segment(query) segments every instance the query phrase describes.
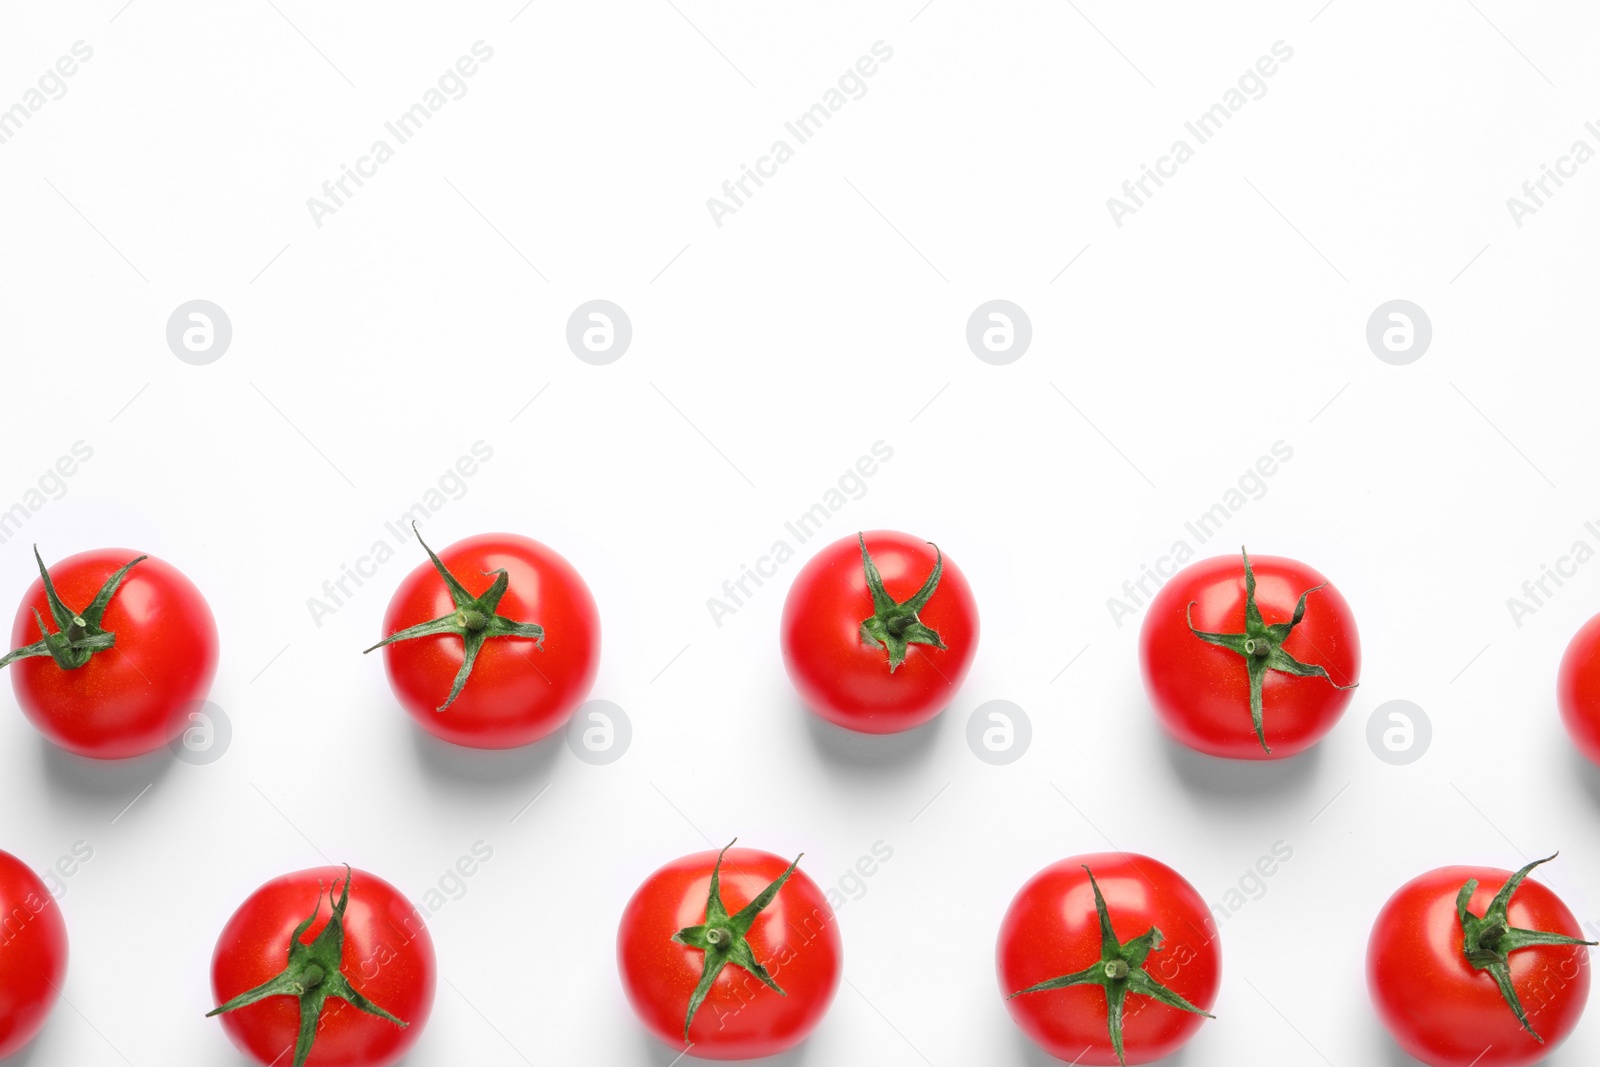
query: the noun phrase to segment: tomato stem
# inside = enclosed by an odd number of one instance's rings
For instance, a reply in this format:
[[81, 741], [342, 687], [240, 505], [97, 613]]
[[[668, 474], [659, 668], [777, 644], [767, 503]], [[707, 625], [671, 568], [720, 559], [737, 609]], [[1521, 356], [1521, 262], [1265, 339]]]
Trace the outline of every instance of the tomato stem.
[[940, 635], [920, 621], [918, 614], [936, 591], [942, 572], [942, 555], [935, 543], [936, 560], [933, 570], [917, 593], [903, 603], [896, 603], [886, 591], [880, 573], [865, 544], [864, 535], [857, 532], [866, 580], [873, 601], [874, 614], [860, 623], [860, 636], [866, 644], [887, 648], [891, 674], [905, 661], [910, 643], [926, 644], [941, 649], [946, 647]]
[[1272, 750], [1265, 741], [1262, 690], [1266, 671], [1275, 671], [1301, 677], [1322, 677], [1339, 690], [1354, 689], [1358, 683], [1343, 686], [1334, 681], [1323, 666], [1303, 663], [1285, 651], [1282, 647], [1293, 630], [1304, 618], [1309, 595], [1325, 587], [1320, 585], [1301, 593], [1292, 617], [1287, 623], [1265, 624], [1255, 598], [1256, 583], [1247, 551], [1241, 547], [1246, 583], [1246, 613], [1245, 630], [1241, 633], [1214, 633], [1195, 629], [1192, 620], [1192, 600], [1186, 608], [1186, 620], [1192, 634], [1204, 642], [1231, 650], [1244, 657], [1249, 681], [1249, 707], [1255, 734], [1263, 750], [1270, 754]]
[[231, 999], [207, 1013], [207, 1018], [238, 1009], [273, 996], [287, 995], [299, 998], [300, 1023], [292, 1067], [304, 1067], [311, 1051], [326, 1001], [332, 997], [343, 1000], [359, 1011], [382, 1018], [404, 1029], [409, 1024], [370, 1001], [353, 987], [342, 971], [344, 930], [343, 919], [349, 897], [352, 877], [348, 864], [342, 891], [337, 901], [333, 902], [332, 887], [328, 887], [329, 900], [334, 905], [328, 923], [308, 945], [301, 940], [320, 912], [323, 890], [320, 882], [313, 912], [297, 926], [290, 938], [287, 966], [282, 972], [258, 986]]
[[797, 867], [800, 856], [776, 879], [739, 912], [729, 915], [722, 900], [720, 890], [720, 867], [724, 856], [737, 839], [720, 851], [711, 876], [704, 923], [677, 931], [672, 938], [674, 942], [701, 950], [705, 955], [701, 977], [689, 999], [683, 1030], [684, 1040], [688, 1043], [691, 1024], [717, 977], [726, 965], [733, 964], [748, 972], [779, 995], [787, 995], [755, 957], [746, 937], [757, 916], [772, 902]]
[[489, 589], [475, 597], [447, 568], [421, 537], [413, 521], [413, 530], [452, 597], [454, 609], [446, 615], [407, 628], [392, 634], [365, 650], [365, 654], [392, 643], [424, 637], [447, 634], [462, 637], [464, 650], [463, 660], [447, 697], [435, 710], [441, 713], [454, 702], [467, 682], [483, 644], [490, 637], [519, 637], [533, 640], [536, 648], [542, 648], [545, 632], [542, 626], [513, 620], [497, 613], [498, 605], [509, 585], [509, 574], [503, 568], [485, 574], [494, 578]]
[[51, 615], [58, 629], [51, 634], [37, 609], [34, 616], [42, 638], [37, 642], [17, 648], [0, 659], [0, 669], [23, 658], [50, 656], [61, 670], [76, 670], [87, 664], [94, 654], [114, 646], [116, 635], [101, 628], [105, 611], [130, 570], [149, 556], [140, 555], [120, 568], [101, 586], [90, 606], [80, 613], [68, 607], [60, 597], [35, 545], [34, 552]]
[[1525, 1031], [1542, 1044], [1544, 1039], [1534, 1030], [1515, 990], [1510, 971], [1509, 954], [1524, 948], [1555, 945], [1596, 945], [1592, 942], [1551, 932], [1519, 929], [1510, 925], [1507, 913], [1512, 897], [1533, 869], [1556, 858], [1557, 854], [1529, 863], [1515, 873], [1498, 892], [1482, 916], [1474, 916], [1467, 908], [1479, 885], [1478, 879], [1469, 879], [1459, 890], [1456, 901], [1457, 918], [1463, 932], [1463, 952], [1469, 964], [1478, 970], [1488, 971], [1495, 981], [1503, 998]]

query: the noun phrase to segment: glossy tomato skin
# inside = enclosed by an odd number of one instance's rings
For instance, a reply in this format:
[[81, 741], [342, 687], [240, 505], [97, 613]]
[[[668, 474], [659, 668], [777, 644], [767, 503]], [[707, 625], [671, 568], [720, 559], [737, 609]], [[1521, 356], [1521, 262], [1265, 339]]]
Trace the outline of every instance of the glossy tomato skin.
[[[1017, 894], [1003, 919], [996, 949], [997, 974], [1002, 997], [1049, 979], [1080, 971], [1101, 958], [1101, 939], [1092, 888], [1083, 867], [1088, 865], [1099, 885], [1117, 938], [1125, 943], [1154, 926], [1165, 935], [1161, 947], [1147, 958], [1146, 970], [1153, 979], [1209, 1012], [1220, 989], [1221, 964], [1220, 949], [1210, 911], [1198, 893], [1177, 871], [1154, 859], [1129, 853], [1098, 853], [1064, 859], [1037, 873]], [[1034, 993], [1006, 1000], [1007, 1009], [1020, 1029], [1051, 1055], [1083, 1066], [1117, 1064], [1108, 1031], [1106, 995], [1102, 987], [1085, 985]], [[1130, 993], [1124, 1012], [1124, 1051], [1128, 1065], [1148, 1063], [1172, 1054], [1195, 1034], [1205, 1018]]]
[[[1326, 679], [1267, 671], [1263, 685], [1264, 731], [1270, 754], [1257, 741], [1250, 714], [1248, 676], [1244, 658], [1231, 650], [1208, 644], [1191, 634], [1184, 610], [1193, 601], [1193, 627], [1208, 632], [1241, 633], [1245, 626], [1245, 574], [1241, 555], [1199, 560], [1168, 580], [1149, 605], [1140, 634], [1140, 664], [1146, 692], [1165, 730], [1184, 744], [1209, 755], [1238, 759], [1281, 759], [1306, 750], [1329, 733], [1353, 697], [1353, 690], [1339, 690]], [[1306, 614], [1284, 643], [1284, 650], [1303, 663], [1322, 666], [1337, 684], [1349, 686], [1359, 679], [1360, 642], [1352, 610], [1339, 591], [1314, 569], [1289, 558], [1251, 555], [1258, 607], [1267, 625], [1290, 621], [1301, 593], [1324, 584], [1308, 598]]]
[[1600, 764], [1600, 614], [1584, 624], [1570, 642], [1563, 656], [1558, 673], [1557, 690], [1558, 704], [1564, 724], [1573, 742], [1590, 761]]
[[[455, 543], [438, 554], [447, 568], [474, 596], [486, 591], [494, 580], [485, 573], [505, 568], [510, 583], [496, 610], [504, 617], [544, 627], [542, 649], [529, 639], [495, 636], [484, 643], [467, 683], [455, 701], [442, 712], [435, 710], [446, 700], [463, 659], [463, 639], [449, 634], [395, 642], [384, 647], [384, 662], [392, 690], [407, 712], [429, 732], [456, 745], [503, 750], [540, 740], [563, 727], [591, 690], [599, 668], [600, 621], [594, 599], [579, 573], [558, 553], [531, 538], [504, 533], [478, 535]], [[455, 607], [446, 586], [430, 562], [423, 562], [404, 578], [391, 600], [383, 623], [385, 635], [448, 614]]]
[[[787, 595], [781, 623], [781, 645], [786, 671], [805, 704], [828, 722], [861, 732], [880, 734], [904, 731], [929, 721], [950, 703], [973, 663], [979, 635], [978, 609], [970, 587], [959, 567], [945, 553], [939, 586], [918, 617], [940, 635], [947, 648], [912, 643], [904, 662], [891, 673], [886, 649], [863, 643], [859, 627], [874, 611], [856, 535], [827, 545], [802, 567]], [[935, 546], [909, 535], [891, 531], [870, 531], [863, 535], [888, 593], [898, 604], [914, 596], [932, 571], [936, 560]]]
[[38, 1034], [55, 1003], [65, 977], [68, 958], [67, 933], [59, 905], [38, 875], [13, 855], [0, 851], [0, 964], [0, 1059], [6, 1059], [24, 1047]]
[[[1498, 868], [1455, 866], [1436, 869], [1405, 884], [1386, 902], [1373, 927], [1367, 953], [1367, 987], [1379, 1019], [1405, 1052], [1432, 1067], [1521, 1067], [1543, 1060], [1569, 1035], [1582, 1013], [1589, 992], [1588, 950], [1581, 946], [1541, 946], [1519, 950], [1509, 955], [1513, 984], [1533, 1026], [1545, 1040], [1543, 1045], [1523, 1030], [1489, 973], [1473, 969], [1464, 957], [1463, 936], [1455, 909], [1455, 895], [1470, 878], [1480, 881], [1468, 909], [1480, 917], [1513, 873]], [[1512, 926], [1582, 937], [1574, 916], [1551, 890], [1530, 878], [1513, 895], [1507, 916]]]
[[[188, 724], [188, 715], [209, 693], [218, 662], [218, 639], [214, 618], [202, 594], [179, 570], [152, 556], [131, 569], [109, 603], [101, 625], [116, 635], [114, 648], [95, 653], [84, 666], [66, 672], [47, 656], [20, 659], [8, 667], [18, 704], [36, 728], [55, 744], [78, 755], [100, 759], [130, 758], [156, 750], [178, 736]], [[142, 553], [125, 549], [101, 549], [74, 555], [48, 568], [61, 600], [75, 610], [87, 609], [108, 577]], [[36, 579], [28, 588], [14, 620], [11, 648], [33, 643], [40, 638], [34, 610], [55, 629], [42, 580]]]
[[[344, 918], [343, 973], [353, 988], [410, 1025], [404, 1028], [329, 999], [306, 1067], [386, 1067], [397, 1062], [418, 1040], [428, 1020], [436, 989], [435, 953], [421, 914], [393, 885], [369, 873], [356, 869]], [[341, 892], [347, 871], [338, 866], [308, 869], [276, 878], [257, 889], [230, 918], [218, 939], [212, 962], [212, 992], [219, 1005], [283, 972], [293, 931], [318, 905], [319, 885], [322, 895], [317, 919], [301, 938], [308, 945], [324, 929], [331, 911], [328, 892]], [[217, 1016], [235, 1047], [263, 1065], [288, 1065], [299, 1028], [299, 1004], [293, 996], [275, 996]]]
[[[833, 999], [841, 977], [842, 947], [835, 917], [822, 890], [798, 868], [770, 904], [759, 914], [746, 937], [754, 954], [787, 995], [782, 997], [733, 964], [723, 969], [694, 1018], [690, 1033], [694, 1057], [718, 1060], [749, 1059], [777, 1054], [803, 1041], [821, 1021]], [[707, 851], [682, 857], [655, 871], [632, 896], [623, 913], [617, 939], [618, 966], [628, 1001], [649, 1032], [670, 1047], [683, 1048], [683, 1025], [689, 999], [702, 973], [703, 952], [671, 941], [677, 930], [704, 923], [711, 875], [718, 853]], [[730, 915], [736, 913], [786, 870], [789, 861], [764, 851], [731, 847], [724, 858], [720, 875], [722, 899]]]

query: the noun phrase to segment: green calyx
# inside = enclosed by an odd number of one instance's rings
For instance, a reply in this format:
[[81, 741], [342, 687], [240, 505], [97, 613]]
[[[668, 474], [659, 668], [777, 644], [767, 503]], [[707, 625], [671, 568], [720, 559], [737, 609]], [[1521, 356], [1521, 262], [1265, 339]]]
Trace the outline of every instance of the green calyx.
[[1322, 677], [1337, 689], [1353, 689], [1356, 684], [1338, 685], [1322, 666], [1302, 663], [1281, 648], [1290, 633], [1303, 620], [1309, 595], [1321, 589], [1320, 585], [1307, 590], [1301, 594], [1291, 620], [1285, 623], [1265, 624], [1255, 600], [1255, 580], [1247, 552], [1242, 548], [1246, 581], [1246, 619], [1244, 632], [1234, 634], [1212, 633], [1195, 629], [1192, 622], [1192, 601], [1186, 608], [1186, 620], [1193, 635], [1205, 642], [1234, 651], [1246, 660], [1249, 683], [1249, 706], [1255, 733], [1264, 751], [1272, 752], [1264, 737], [1262, 692], [1264, 676], [1268, 670], [1303, 677]]
[[1527, 947], [1561, 945], [1594, 945], [1598, 943], [1554, 933], [1521, 929], [1509, 925], [1507, 913], [1512, 896], [1534, 868], [1557, 857], [1554, 855], [1528, 864], [1515, 873], [1494, 897], [1481, 918], [1468, 912], [1468, 903], [1480, 884], [1476, 879], [1469, 879], [1458, 892], [1456, 903], [1457, 917], [1463, 932], [1464, 953], [1469, 964], [1477, 970], [1488, 971], [1495, 981], [1503, 998], [1525, 1030], [1542, 1044], [1544, 1040], [1533, 1028], [1514, 988], [1510, 971], [1509, 954]]
[[875, 613], [860, 624], [860, 633], [864, 642], [887, 649], [891, 673], [905, 661], [909, 644], [926, 644], [941, 649], [947, 647], [938, 633], [920, 621], [918, 614], [935, 592], [942, 573], [942, 555], [935, 544], [936, 561], [933, 569], [921, 588], [907, 601], [897, 604], [886, 591], [880, 573], [866, 547], [863, 534], [858, 533], [865, 575], [872, 598]]
[[23, 658], [50, 656], [62, 670], [75, 670], [87, 664], [94, 654], [114, 647], [116, 635], [101, 628], [104, 614], [111, 600], [132, 567], [149, 557], [138, 556], [119, 569], [102, 585], [91, 604], [80, 613], [62, 602], [35, 544], [34, 551], [51, 614], [58, 630], [51, 634], [37, 609], [33, 613], [41, 634], [40, 641], [15, 649], [0, 659], [0, 669]]
[[755, 957], [746, 936], [759, 913], [772, 903], [785, 883], [794, 872], [801, 857], [797, 857], [782, 874], [736, 914], [729, 916], [720, 894], [720, 866], [724, 855], [734, 841], [720, 851], [711, 876], [705, 920], [702, 924], [678, 930], [672, 937], [673, 941], [702, 951], [704, 955], [702, 975], [689, 999], [683, 1032], [686, 1044], [693, 1019], [722, 969], [730, 963], [742, 968], [780, 995], [787, 995]]
[[1159, 950], [1163, 937], [1161, 931], [1153, 926], [1143, 934], [1125, 943], [1119, 942], [1115, 935], [1104, 899], [1091, 870], [1085, 865], [1093, 891], [1101, 934], [1101, 959], [1083, 970], [1041, 982], [1011, 994], [1007, 999], [1078, 985], [1098, 985], [1104, 989], [1108, 1007], [1108, 1033], [1119, 1063], [1126, 1064], [1123, 1046], [1123, 1021], [1126, 998], [1130, 993], [1151, 998], [1176, 1009], [1210, 1018], [1214, 1016], [1190, 1003], [1180, 995], [1160, 984], [1145, 971], [1144, 964], [1151, 952]]
[[207, 1013], [207, 1018], [238, 1009], [273, 996], [295, 996], [300, 1004], [300, 1025], [294, 1052], [293, 1067], [304, 1067], [311, 1050], [324, 1006], [328, 998], [339, 998], [362, 1012], [384, 1019], [402, 1028], [410, 1025], [373, 1003], [352, 987], [342, 970], [343, 918], [350, 892], [351, 873], [348, 864], [342, 892], [334, 903], [330, 886], [328, 893], [334, 909], [327, 924], [309, 945], [300, 940], [318, 916], [322, 899], [321, 883], [313, 912], [295, 930], [290, 941], [287, 967], [272, 979], [230, 1000]]
[[463, 661], [446, 700], [435, 711], [443, 712], [457, 698], [470, 676], [478, 654], [485, 641], [492, 637], [519, 637], [533, 640], [536, 647], [542, 648], [544, 628], [536, 624], [515, 621], [497, 613], [496, 609], [509, 584], [509, 574], [503, 569], [484, 573], [494, 579], [488, 590], [478, 596], [471, 594], [447, 568], [421, 537], [413, 522], [413, 530], [451, 594], [455, 609], [443, 616], [405, 629], [389, 636], [365, 650], [364, 654], [395, 642], [444, 634], [460, 636], [464, 644]]

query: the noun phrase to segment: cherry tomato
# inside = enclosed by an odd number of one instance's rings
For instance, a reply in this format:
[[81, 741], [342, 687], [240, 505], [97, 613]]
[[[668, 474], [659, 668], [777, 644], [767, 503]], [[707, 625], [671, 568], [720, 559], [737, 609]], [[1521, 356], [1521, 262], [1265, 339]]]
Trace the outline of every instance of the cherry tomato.
[[11, 1056], [30, 1042], [42, 1028], [58, 996], [65, 977], [68, 958], [67, 933], [59, 905], [41, 879], [29, 867], [10, 854], [0, 850], [0, 940], [0, 1060]]
[[1561, 661], [1557, 684], [1558, 704], [1564, 724], [1575, 745], [1591, 761], [1600, 764], [1600, 614], [1582, 625], [1570, 642]]
[[789, 677], [806, 705], [826, 720], [856, 731], [881, 734], [906, 730], [928, 721], [949, 704], [970, 669], [977, 646], [979, 627], [976, 603], [963, 572], [932, 544], [894, 531], [874, 531], [828, 544], [799, 571], [786, 599], [781, 626], [782, 653]]
[[30, 585], [15, 618], [12, 637], [15, 650], [8, 657], [16, 700], [35, 727], [56, 745], [80, 755], [101, 759], [129, 758], [158, 749], [179, 735], [210, 690], [218, 659], [218, 637], [212, 613], [199, 591], [181, 572], [161, 560], [124, 549], [102, 549], [71, 556], [47, 570], [57, 596], [46, 589], [44, 563], [40, 561], [41, 578]]
[[262, 1064], [279, 1067], [383, 1067], [396, 1063], [414, 1045], [429, 1018], [436, 987], [435, 954], [422, 914], [391, 884], [364, 871], [324, 866], [278, 877], [257, 889], [230, 918], [218, 940], [212, 962], [212, 988], [220, 1007], [212, 1010], [237, 1048]]
[[769, 1056], [795, 1046], [813, 1031], [828, 1009], [840, 982], [842, 949], [835, 918], [822, 890], [805, 874], [776, 854], [731, 847], [696, 853], [671, 862], [653, 873], [629, 900], [620, 923], [617, 945], [618, 964], [626, 994], [636, 1014], [653, 1035], [674, 1048], [690, 1047], [695, 1057], [724, 1060]]
[[1316, 743], [1331, 730], [1350, 701], [1360, 666], [1359, 642], [1353, 614], [1339, 591], [1314, 569], [1289, 558], [1244, 556], [1243, 565], [1238, 557], [1217, 557], [1196, 562], [1169, 579], [1150, 603], [1140, 634], [1140, 663], [1146, 691], [1164, 727], [1182, 743], [1210, 755], [1239, 759], [1276, 759], [1295, 755]]
[[384, 620], [384, 660], [392, 691], [411, 716], [432, 734], [456, 744], [476, 748], [504, 749], [530, 744], [562, 728], [588, 694], [598, 673], [600, 626], [595, 602], [580, 575], [564, 558], [539, 542], [514, 534], [485, 534], [458, 541], [408, 574], [394, 594]]
[[[1215, 1001], [1220, 985], [1220, 950], [1208, 906], [1193, 887], [1173, 869], [1148, 857], [1125, 853], [1099, 853], [1065, 859], [1040, 871], [1018, 891], [1002, 922], [995, 955], [999, 985], [1013, 1020], [1035, 1043], [1055, 1057], [1081, 1065], [1143, 1064], [1168, 1056], [1195, 1035]], [[1115, 1005], [1121, 1003], [1119, 1058]]]
[[[1385, 904], [1372, 928], [1367, 954], [1367, 986], [1379, 1019], [1404, 1051], [1432, 1067], [1520, 1067], [1543, 1060], [1572, 1032], [1587, 1001], [1590, 963], [1574, 916], [1554, 893], [1538, 882], [1521, 880], [1539, 861], [1514, 874], [1499, 868], [1457, 866], [1435, 869], [1403, 885]], [[1517, 947], [1529, 930], [1553, 935], [1563, 943]], [[1494, 974], [1501, 969], [1529, 1024], [1524, 1028], [1512, 999], [1502, 993]], [[1463, 916], [1458, 910], [1458, 893], [1475, 881]], [[1475, 947], [1482, 970], [1468, 959], [1469, 933]], [[1509, 902], [1498, 899], [1509, 890]]]

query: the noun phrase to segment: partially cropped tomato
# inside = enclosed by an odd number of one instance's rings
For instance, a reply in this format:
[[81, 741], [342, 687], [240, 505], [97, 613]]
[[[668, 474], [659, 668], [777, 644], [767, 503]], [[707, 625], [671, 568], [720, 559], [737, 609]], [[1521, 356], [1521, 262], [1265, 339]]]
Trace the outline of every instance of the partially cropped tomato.
[[41, 577], [28, 588], [14, 622], [12, 639], [15, 650], [0, 660], [0, 666], [10, 665], [17, 702], [35, 727], [53, 743], [76, 754], [101, 759], [127, 758], [154, 751], [177, 737], [209, 691], [217, 667], [218, 641], [214, 619], [204, 597], [180, 571], [159, 559], [124, 549], [102, 549], [71, 556], [47, 571], [36, 550]]
[[1371, 931], [1367, 954], [1367, 985], [1378, 1016], [1403, 1051], [1433, 1067], [1523, 1067], [1543, 1060], [1573, 1031], [1586, 1003], [1590, 983], [1588, 954], [1574, 916], [1553, 892], [1526, 876], [1549, 857], [1512, 872], [1497, 868], [1458, 866], [1436, 869], [1405, 884], [1386, 902]]
[[237, 1048], [263, 1065], [305, 1067], [386, 1067], [397, 1062], [415, 1044], [429, 1017], [436, 989], [436, 956], [421, 914], [393, 885], [371, 874], [344, 866], [308, 869], [274, 879], [257, 889], [229, 919], [216, 945], [212, 963], [212, 991], [220, 1006], [212, 1010]]
[[13, 855], [0, 850], [0, 1060], [11, 1056], [30, 1042], [41, 1029], [57, 999], [65, 976], [68, 958], [67, 933], [59, 905], [38, 875]]
[[899, 532], [874, 531], [833, 542], [808, 561], [796, 577], [785, 602], [781, 626], [781, 644], [786, 670], [805, 704], [826, 720], [856, 731], [881, 734], [902, 731], [925, 723], [950, 703], [973, 663], [979, 632], [977, 607], [971, 589], [959, 568], [934, 545]]
[[1215, 1001], [1220, 985], [1220, 950], [1208, 907], [1195, 889], [1173, 869], [1148, 857], [1123, 852], [1076, 856], [1045, 868], [1023, 886], [1006, 912], [998, 938], [996, 964], [1000, 987], [1013, 1020], [1035, 1043], [1055, 1057], [1082, 1065], [1143, 1064], [1168, 1056], [1195, 1035]]
[[1146, 691], [1164, 727], [1181, 742], [1206, 754], [1237, 759], [1275, 759], [1295, 755], [1319, 741], [1331, 730], [1350, 701], [1360, 667], [1359, 639], [1353, 614], [1343, 596], [1317, 571], [1291, 558], [1243, 557], [1215, 557], [1191, 564], [1168, 581], [1150, 603], [1140, 634], [1140, 663]]
[[536, 541], [516, 534], [484, 534], [459, 541], [436, 555], [423, 544], [431, 559], [406, 576], [392, 598], [384, 620], [384, 660], [392, 691], [412, 717], [430, 732], [449, 742], [475, 748], [504, 749], [532, 743], [562, 728], [588, 694], [598, 673], [600, 626], [595, 602], [580, 575], [562, 556]]
[[666, 1044], [705, 1059], [730, 1060], [769, 1056], [793, 1047], [809, 1035], [827, 1011], [840, 981], [842, 947], [834, 916], [822, 890], [794, 864], [768, 852], [730, 847], [692, 854], [665, 865], [650, 876], [627, 903], [618, 931], [617, 958], [625, 992], [636, 1014], [652, 1034]]
[[1600, 765], [1600, 614], [1582, 626], [1568, 645], [1559, 668], [1557, 684], [1557, 698], [1562, 719], [1573, 742], [1588, 759]]

